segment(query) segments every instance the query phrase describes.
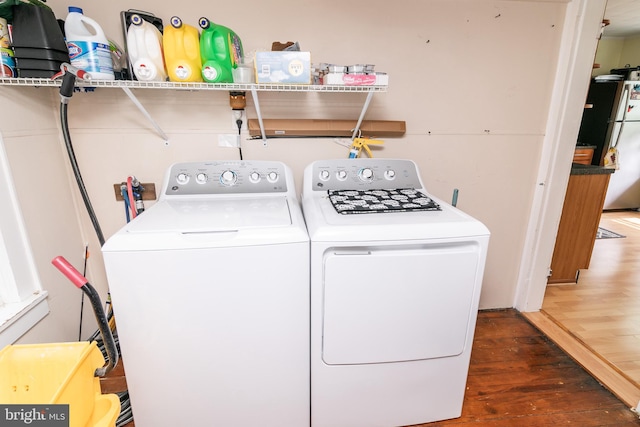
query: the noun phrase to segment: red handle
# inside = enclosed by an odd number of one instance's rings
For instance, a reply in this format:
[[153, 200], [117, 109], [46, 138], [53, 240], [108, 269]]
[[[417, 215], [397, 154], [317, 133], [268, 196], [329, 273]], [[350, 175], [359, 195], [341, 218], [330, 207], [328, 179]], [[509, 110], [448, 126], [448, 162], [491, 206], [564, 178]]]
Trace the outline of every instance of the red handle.
[[80, 288], [89, 282], [88, 280], [68, 262], [63, 256], [58, 256], [52, 260], [52, 264], [72, 282], [76, 287]]

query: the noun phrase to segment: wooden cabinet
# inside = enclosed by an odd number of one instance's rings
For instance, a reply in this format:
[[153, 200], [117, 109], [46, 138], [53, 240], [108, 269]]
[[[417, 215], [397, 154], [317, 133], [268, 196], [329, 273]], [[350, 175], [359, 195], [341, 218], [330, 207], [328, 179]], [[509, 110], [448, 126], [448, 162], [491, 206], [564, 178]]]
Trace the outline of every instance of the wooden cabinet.
[[573, 159], [573, 163], [576, 163], [586, 165], [590, 165], [592, 162], [594, 152], [594, 148], [590, 147], [588, 148], [580, 147], [576, 147]]
[[551, 264], [551, 274], [547, 283], [577, 283], [579, 269], [588, 269], [599, 224], [607, 188], [612, 170], [596, 166], [586, 166], [574, 164], [567, 189]]

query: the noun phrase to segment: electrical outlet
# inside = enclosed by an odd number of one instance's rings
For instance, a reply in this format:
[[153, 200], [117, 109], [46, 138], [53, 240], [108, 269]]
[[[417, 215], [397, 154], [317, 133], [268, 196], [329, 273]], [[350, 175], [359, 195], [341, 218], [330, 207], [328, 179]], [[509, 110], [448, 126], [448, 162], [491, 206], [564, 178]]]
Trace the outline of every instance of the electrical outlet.
[[245, 110], [232, 110], [231, 117], [231, 126], [235, 133], [237, 133], [238, 129], [236, 121], [239, 117], [242, 121], [241, 131], [248, 131], [248, 127], [247, 123], [246, 112]]

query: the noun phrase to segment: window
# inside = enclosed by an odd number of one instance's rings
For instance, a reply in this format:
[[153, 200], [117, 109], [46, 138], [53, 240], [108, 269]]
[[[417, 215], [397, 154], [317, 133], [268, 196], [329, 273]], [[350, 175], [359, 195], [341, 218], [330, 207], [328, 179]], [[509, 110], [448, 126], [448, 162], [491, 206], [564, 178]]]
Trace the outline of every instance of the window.
[[33, 258], [15, 191], [2, 136], [0, 133], [0, 207], [0, 274], [0, 349], [14, 342], [48, 313], [48, 306], [46, 302], [46, 292], [42, 289]]

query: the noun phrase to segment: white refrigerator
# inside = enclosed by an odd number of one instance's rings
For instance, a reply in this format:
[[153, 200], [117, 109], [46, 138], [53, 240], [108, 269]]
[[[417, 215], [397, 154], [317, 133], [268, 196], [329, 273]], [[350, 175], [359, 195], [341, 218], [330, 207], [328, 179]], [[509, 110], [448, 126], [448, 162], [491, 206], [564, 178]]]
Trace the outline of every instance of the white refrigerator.
[[616, 108], [610, 128], [609, 147], [617, 148], [617, 158], [618, 168], [611, 176], [603, 208], [607, 210], [624, 209], [640, 209], [640, 81], [625, 81], [622, 94]]

